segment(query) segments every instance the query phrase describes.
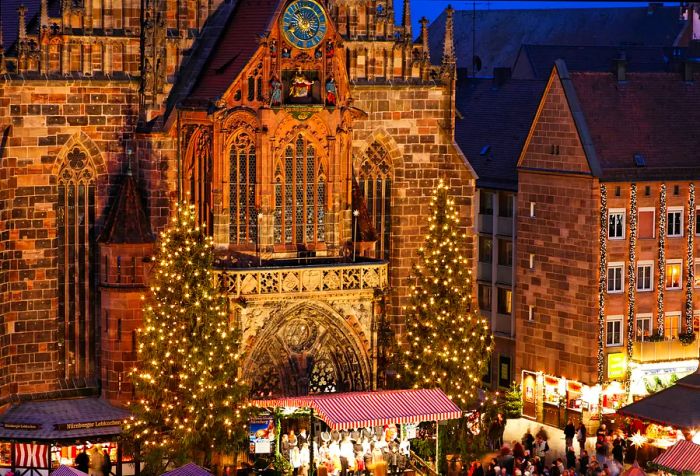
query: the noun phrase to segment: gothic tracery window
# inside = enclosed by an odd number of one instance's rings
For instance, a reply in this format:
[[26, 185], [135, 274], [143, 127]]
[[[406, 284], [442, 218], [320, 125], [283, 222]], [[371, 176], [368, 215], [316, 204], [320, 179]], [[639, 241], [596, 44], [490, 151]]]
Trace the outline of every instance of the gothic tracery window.
[[58, 249], [58, 294], [59, 360], [64, 363], [64, 378], [89, 377], [94, 369], [94, 311], [94, 257], [95, 253], [94, 240], [95, 204], [95, 171], [86, 153], [76, 146], [68, 154], [59, 172], [58, 181], [57, 229]]
[[243, 130], [236, 133], [231, 144], [230, 155], [230, 244], [255, 244], [257, 240], [257, 215], [255, 205], [256, 183], [256, 149], [254, 136], [248, 130]]
[[325, 209], [327, 181], [323, 164], [314, 145], [301, 134], [285, 148], [283, 156], [277, 162], [274, 173], [275, 195], [274, 238], [276, 244], [308, 244], [325, 241]]
[[187, 199], [196, 206], [199, 222], [206, 227], [207, 232], [211, 233], [212, 217], [211, 188], [211, 182], [213, 171], [213, 165], [211, 147], [211, 133], [209, 129], [200, 129], [192, 134], [191, 143], [188, 147], [187, 157], [183, 169], [183, 178], [184, 194]]
[[360, 165], [358, 181], [361, 190], [366, 202], [369, 213], [377, 233], [377, 241], [375, 247], [375, 257], [389, 260], [390, 248], [390, 233], [391, 215], [390, 211], [391, 199], [391, 186], [393, 175], [393, 168], [387, 150], [380, 144], [375, 141], [368, 148], [363, 157]]

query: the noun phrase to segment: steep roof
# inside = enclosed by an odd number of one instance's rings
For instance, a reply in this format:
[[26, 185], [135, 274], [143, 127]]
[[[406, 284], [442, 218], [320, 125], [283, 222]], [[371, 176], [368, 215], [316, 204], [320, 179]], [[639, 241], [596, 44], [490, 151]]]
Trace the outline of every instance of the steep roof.
[[626, 60], [626, 67], [628, 72], [662, 72], [680, 68], [681, 62], [685, 57], [687, 48], [655, 46], [573, 46], [551, 45], [536, 45], [526, 44], [521, 47], [513, 68], [513, 76], [520, 79], [539, 79], [546, 80], [551, 72], [555, 59], [563, 59], [566, 63], [569, 71], [608, 72], [613, 70], [615, 60], [622, 52]]
[[[483, 65], [478, 75], [482, 77], [491, 77], [494, 67], [509, 67], [513, 65], [521, 44], [542, 44], [608, 46], [635, 45], [672, 46], [685, 28], [686, 23], [679, 20], [679, 6], [660, 7], [643, 7], [518, 10], [476, 10], [474, 17], [472, 10], [461, 10], [454, 13], [455, 48], [458, 66], [471, 68], [473, 54], [479, 56]], [[429, 27], [430, 52], [433, 62], [439, 63], [442, 57], [442, 46], [446, 18], [444, 12]], [[474, 29], [476, 33], [476, 48], [472, 41]]]
[[186, 102], [193, 104], [201, 104], [218, 99], [228, 88], [252, 57], [259, 47], [258, 39], [269, 30], [272, 17], [277, 10], [280, 0], [239, 0], [215, 46], [211, 51], [206, 63], [198, 75], [193, 87], [187, 96]]
[[[679, 74], [665, 73], [627, 73], [626, 81], [620, 82], [610, 73], [571, 72], [569, 76], [574, 93], [565, 89], [570, 106], [574, 107], [577, 101], [585, 122], [585, 131], [579, 126], [579, 133], [588, 135], [593, 151], [587, 151], [587, 155], [594, 155], [600, 166], [603, 180], [676, 180], [700, 177], [700, 156], [696, 155], [700, 147], [700, 135], [693, 133], [690, 127], [700, 121], [700, 84], [698, 75], [695, 82], [684, 82]], [[641, 155], [645, 166], [635, 166], [635, 155]]]
[[102, 243], [113, 244], [134, 244], [149, 243], [155, 241], [135, 180], [129, 172], [125, 177], [123, 184], [116, 202], [110, 210], [104, 229], [98, 240]]
[[517, 172], [516, 167], [520, 152], [537, 109], [546, 81], [536, 80], [509, 80], [499, 86], [489, 79], [470, 79], [458, 82], [456, 96], [456, 105], [461, 117], [456, 119], [455, 140], [478, 175], [477, 187], [517, 191]]

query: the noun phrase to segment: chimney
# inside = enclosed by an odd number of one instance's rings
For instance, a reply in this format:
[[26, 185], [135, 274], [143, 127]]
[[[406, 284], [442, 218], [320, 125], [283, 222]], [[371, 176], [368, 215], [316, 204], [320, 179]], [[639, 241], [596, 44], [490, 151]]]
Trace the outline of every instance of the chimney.
[[614, 61], [616, 78], [618, 82], [622, 82], [626, 81], [626, 75], [627, 63], [626, 54], [624, 51], [620, 51], [617, 58]]
[[511, 79], [512, 75], [512, 69], [509, 67], [495, 67], [493, 70], [493, 80], [494, 86], [500, 87], [500, 86], [504, 85], [507, 81]]

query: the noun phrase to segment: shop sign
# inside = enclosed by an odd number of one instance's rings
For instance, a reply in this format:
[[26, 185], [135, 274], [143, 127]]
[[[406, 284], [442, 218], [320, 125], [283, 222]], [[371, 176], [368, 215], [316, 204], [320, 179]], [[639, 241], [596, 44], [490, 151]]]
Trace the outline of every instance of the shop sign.
[[13, 423], [5, 422], [1, 424], [4, 429], [27, 430], [36, 430], [41, 429], [42, 425], [41, 424], [25, 423]]
[[274, 441], [275, 436], [274, 431], [274, 419], [255, 419], [249, 421], [249, 429], [250, 447], [251, 453], [260, 454], [268, 454], [272, 452], [272, 446], [271, 442]]
[[625, 357], [624, 353], [612, 353], [608, 355], [608, 379], [615, 379], [624, 378], [626, 369], [625, 361]]
[[62, 423], [54, 425], [54, 429], [60, 431], [65, 431], [81, 429], [88, 429], [108, 427], [118, 426], [122, 426], [123, 420], [121, 419], [114, 419], [110, 420], [102, 420], [89, 422], [69, 423]]

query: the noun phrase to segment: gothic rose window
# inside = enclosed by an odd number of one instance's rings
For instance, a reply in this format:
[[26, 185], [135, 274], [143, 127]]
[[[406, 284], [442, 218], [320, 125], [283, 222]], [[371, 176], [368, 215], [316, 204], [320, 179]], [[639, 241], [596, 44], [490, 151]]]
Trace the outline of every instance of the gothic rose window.
[[391, 215], [390, 211], [391, 199], [391, 184], [393, 176], [393, 168], [387, 150], [380, 144], [374, 141], [368, 148], [363, 157], [360, 165], [358, 181], [361, 190], [366, 202], [369, 214], [376, 230], [378, 238], [375, 247], [375, 257], [389, 260], [390, 248], [390, 231]]
[[63, 363], [64, 378], [90, 377], [93, 371], [94, 347], [94, 277], [95, 246], [94, 239], [95, 205], [95, 171], [86, 153], [76, 146], [67, 155], [60, 169], [58, 179], [57, 231], [58, 251], [58, 297], [59, 360]]
[[283, 157], [277, 161], [275, 172], [275, 207], [274, 238], [276, 244], [310, 244], [325, 241], [325, 222], [326, 178], [324, 168], [315, 148], [303, 135], [299, 136], [285, 148]]
[[230, 244], [255, 244], [257, 239], [257, 215], [255, 207], [256, 181], [256, 150], [254, 137], [247, 131], [240, 131], [234, 136], [231, 146], [230, 155]]

